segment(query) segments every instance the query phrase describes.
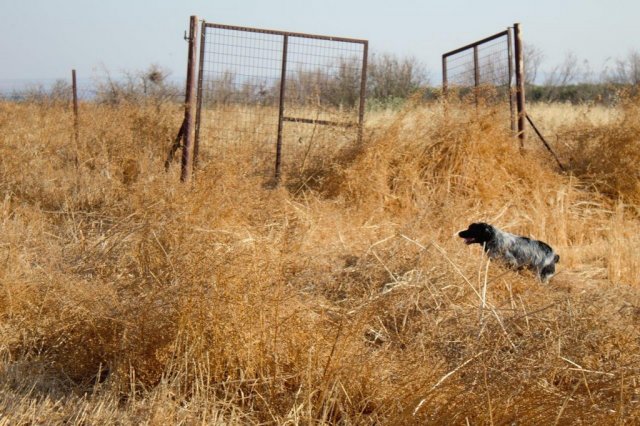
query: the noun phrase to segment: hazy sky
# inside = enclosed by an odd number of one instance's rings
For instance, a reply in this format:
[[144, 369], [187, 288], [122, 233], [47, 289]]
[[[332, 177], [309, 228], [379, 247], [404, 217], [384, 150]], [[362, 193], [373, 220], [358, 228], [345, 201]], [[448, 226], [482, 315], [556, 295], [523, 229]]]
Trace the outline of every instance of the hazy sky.
[[176, 79], [185, 75], [187, 46], [182, 37], [192, 14], [211, 22], [369, 39], [371, 51], [413, 55], [429, 67], [433, 81], [439, 81], [440, 57], [442, 53], [504, 29], [515, 22], [521, 22], [524, 40], [542, 50], [545, 55], [544, 68], [560, 63], [567, 52], [573, 52], [581, 60], [586, 60], [598, 71], [606, 63], [626, 55], [632, 49], [640, 49], [640, 0], [546, 0], [524, 1], [488, 0], [484, 1], [350, 0], [297, 1], [289, 0], [153, 0], [0, 0], [0, 80], [69, 78], [71, 68], [76, 68], [81, 78], [104, 75], [104, 68], [116, 76], [124, 70], [136, 71], [155, 63], [169, 70]]

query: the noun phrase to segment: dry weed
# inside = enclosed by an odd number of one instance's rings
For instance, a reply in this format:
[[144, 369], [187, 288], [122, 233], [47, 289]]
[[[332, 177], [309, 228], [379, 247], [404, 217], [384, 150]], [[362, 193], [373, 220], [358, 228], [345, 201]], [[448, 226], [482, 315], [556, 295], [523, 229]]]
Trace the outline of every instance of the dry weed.
[[[579, 177], [560, 175], [545, 157], [519, 149], [502, 124], [505, 118], [497, 111], [454, 106], [445, 114], [441, 106], [412, 106], [400, 112], [372, 118], [362, 146], [329, 143], [342, 135], [309, 133], [298, 152], [287, 157], [285, 184], [276, 189], [264, 188], [265, 174], [255, 173], [255, 145], [227, 144], [224, 163], [214, 161], [216, 145], [203, 144], [202, 168], [191, 185], [180, 184], [176, 165], [164, 173], [164, 158], [180, 122], [178, 108], [104, 107], [83, 104], [80, 140], [74, 143], [70, 112], [58, 107], [5, 103], [0, 105], [1, 150], [0, 267], [0, 423], [96, 423], [326, 424], [633, 423], [638, 417], [640, 282], [637, 201], [622, 183], [623, 200], [601, 194], [582, 171]], [[527, 274], [514, 272], [488, 262], [479, 250], [461, 245], [454, 232], [477, 220], [487, 220], [505, 229], [549, 241], [562, 256], [558, 275], [546, 287]], [[630, 128], [637, 129], [637, 115], [625, 114], [625, 132], [617, 133], [606, 123], [588, 131], [605, 150], [631, 145]], [[630, 181], [630, 172], [614, 173], [615, 152], [604, 162], [593, 157], [590, 167], [612, 184]], [[582, 148], [579, 159], [601, 155], [599, 150]], [[578, 123], [574, 135], [586, 135]]]

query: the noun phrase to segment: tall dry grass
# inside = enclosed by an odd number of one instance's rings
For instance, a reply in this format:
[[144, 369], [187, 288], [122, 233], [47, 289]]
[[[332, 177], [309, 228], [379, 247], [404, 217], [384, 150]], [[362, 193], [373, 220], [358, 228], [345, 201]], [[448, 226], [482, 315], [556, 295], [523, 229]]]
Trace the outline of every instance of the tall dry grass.
[[[164, 159], [181, 119], [178, 109], [84, 105], [79, 142], [73, 140], [71, 115], [63, 108], [7, 103], [0, 105], [1, 153], [0, 268], [0, 423], [242, 424], [635, 423], [638, 417], [638, 346], [640, 313], [639, 224], [634, 198], [600, 190], [590, 174], [561, 175], [545, 156], [534, 150], [519, 151], [497, 111], [417, 106], [371, 118], [363, 144], [330, 147], [331, 134], [305, 137], [297, 154], [289, 155], [285, 183], [275, 190], [264, 187], [265, 176], [254, 172], [253, 145], [229, 144], [224, 163], [214, 161], [216, 145], [203, 143], [203, 165], [191, 185], [179, 184], [177, 166], [164, 173]], [[487, 261], [479, 249], [462, 245], [454, 233], [475, 220], [486, 220], [513, 232], [528, 234], [550, 242], [562, 256], [558, 275], [547, 285], [539, 285], [531, 274], [514, 272]], [[614, 147], [620, 133], [602, 131], [595, 143]], [[624, 138], [637, 139], [637, 119], [627, 114]], [[321, 155], [307, 155], [317, 143], [322, 143]]]

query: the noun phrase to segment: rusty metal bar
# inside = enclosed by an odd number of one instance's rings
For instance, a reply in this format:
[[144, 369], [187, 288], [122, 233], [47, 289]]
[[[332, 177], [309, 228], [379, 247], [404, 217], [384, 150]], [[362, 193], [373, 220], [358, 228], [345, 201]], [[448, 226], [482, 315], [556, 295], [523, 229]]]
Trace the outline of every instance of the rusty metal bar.
[[77, 83], [76, 74], [76, 70], [72, 68], [72, 91], [73, 101], [74, 123], [74, 135], [77, 143], [79, 136], [79, 129], [78, 106]]
[[480, 77], [480, 73], [478, 55], [478, 44], [473, 47], [473, 55], [474, 77], [474, 95], [476, 107], [478, 106], [479, 102], [479, 95]]
[[[195, 102], [194, 94], [195, 88], [195, 69], [197, 57], [197, 25], [198, 21], [197, 16], [191, 15], [190, 22], [188, 44], [189, 44], [188, 51], [187, 72], [184, 111], [184, 130], [183, 134], [184, 140], [182, 152], [181, 171], [181, 181], [185, 182], [188, 181], [191, 173], [192, 159], [190, 153], [193, 142], [193, 130], [195, 118], [194, 114]], [[194, 159], [195, 157], [195, 149], [194, 151]]]
[[368, 65], [368, 41], [365, 41], [363, 47], [363, 53], [361, 73], [360, 95], [359, 104], [358, 127], [358, 131], [357, 142], [360, 143], [362, 142], [364, 127], [365, 104], [366, 100], [367, 71]]
[[474, 75], [474, 85], [476, 88], [479, 87], [480, 83], [480, 73], [479, 64], [478, 51], [478, 47], [477, 45], [473, 47], [473, 53]]
[[327, 125], [331, 126], [348, 128], [358, 126], [360, 125], [360, 123], [338, 122], [325, 120], [315, 119], [288, 117], [284, 116], [281, 120], [288, 122], [292, 122], [310, 124], [314, 124]]
[[278, 125], [277, 136], [276, 153], [275, 176], [276, 183], [278, 183], [280, 178], [281, 172], [282, 142], [284, 115], [285, 92], [286, 82], [286, 72], [288, 48], [288, 34], [284, 34], [283, 37], [282, 62], [281, 73], [280, 87], [279, 110]]
[[282, 31], [249, 27], [227, 25], [212, 23], [206, 23], [206, 27], [230, 30], [250, 32], [266, 34], [277, 35], [292, 37], [298, 37], [323, 40], [367, 44], [367, 40], [351, 38], [329, 36], [313, 34], [302, 33]]
[[526, 114], [526, 118], [534, 130], [537, 135], [543, 143], [546, 148], [552, 155], [556, 161], [562, 171], [566, 171], [564, 167], [555, 153], [551, 147], [547, 142], [532, 120], [529, 116], [530, 115]]
[[448, 85], [447, 64], [447, 57], [444, 55], [442, 55], [442, 82], [443, 94], [446, 98], [447, 95], [448, 89]]
[[526, 138], [525, 129], [525, 121], [526, 117], [525, 104], [525, 90], [524, 61], [522, 39], [519, 23], [514, 23], [515, 43], [514, 42], [515, 57], [516, 87], [516, 98], [517, 120], [517, 133], [521, 147], [524, 147], [524, 143]]
[[200, 42], [199, 64], [198, 73], [198, 79], [196, 109], [196, 113], [195, 134], [193, 152], [193, 168], [197, 169], [199, 162], [199, 151], [201, 128], [201, 116], [203, 97], [203, 75], [205, 51], [206, 39], [205, 41], [206, 33], [206, 23], [203, 19], [201, 27]]
[[445, 53], [444, 52], [443, 57], [447, 57], [464, 51], [474, 47], [475, 46], [480, 45], [501, 37], [506, 35], [507, 31], [506, 30], [499, 33], [490, 36], [480, 40], [474, 42], [467, 45]]
[[516, 122], [515, 111], [514, 96], [512, 88], [513, 82], [513, 49], [512, 32], [511, 28], [507, 28], [508, 60], [508, 92], [510, 109], [511, 131], [515, 133], [516, 129]]

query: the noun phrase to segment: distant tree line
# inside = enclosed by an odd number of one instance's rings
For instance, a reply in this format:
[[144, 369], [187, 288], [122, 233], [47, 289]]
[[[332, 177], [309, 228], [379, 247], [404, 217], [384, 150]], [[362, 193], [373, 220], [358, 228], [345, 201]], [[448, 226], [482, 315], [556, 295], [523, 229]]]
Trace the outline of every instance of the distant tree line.
[[625, 91], [630, 94], [638, 93], [638, 85], [632, 86], [627, 84], [615, 83], [579, 83], [560, 86], [526, 85], [526, 98], [528, 102], [552, 102], [573, 103], [596, 102], [594, 103], [610, 104], [615, 103], [621, 92]]
[[[285, 96], [289, 104], [304, 105], [325, 105], [335, 107], [352, 108], [358, 106], [361, 89], [361, 61], [353, 56], [338, 59], [336, 64], [291, 69], [287, 71]], [[428, 86], [429, 81], [425, 66], [413, 57], [400, 57], [390, 54], [374, 54], [369, 58], [366, 89], [366, 97], [369, 102], [387, 103], [405, 99], [420, 90]], [[245, 104], [274, 105], [279, 98], [280, 78], [247, 78], [230, 71], [216, 72], [214, 78], [205, 79], [203, 89], [205, 105], [220, 104]]]
[[[635, 94], [640, 90], [640, 52], [633, 50], [626, 57], [617, 60], [596, 75], [586, 61], [580, 62], [574, 54], [567, 54], [562, 63], [544, 72], [540, 71], [544, 54], [533, 45], [525, 45], [525, 69], [527, 100], [534, 102], [594, 102], [613, 103], [622, 89]], [[359, 58], [339, 58], [337, 63], [289, 70], [287, 74], [286, 99], [289, 104], [353, 108], [358, 105], [361, 86]], [[371, 54], [369, 59], [366, 93], [369, 108], [396, 106], [417, 94], [427, 100], [437, 98], [441, 89], [432, 85], [425, 65], [415, 58], [387, 53]], [[92, 101], [107, 104], [142, 102], [148, 103], [179, 102], [183, 100], [184, 86], [168, 80], [169, 72], [157, 65], [152, 65], [145, 70], [125, 73], [122, 78], [112, 78], [109, 72], [105, 70], [105, 77], [97, 81], [90, 97]], [[268, 78], [248, 78], [232, 71], [217, 71], [214, 78], [204, 78], [203, 101], [204, 106], [226, 104], [275, 105], [279, 99], [280, 81], [279, 76]], [[71, 95], [69, 82], [60, 80], [47, 89], [39, 86], [29, 88], [19, 93], [4, 95], [4, 99], [55, 102], [69, 102]], [[462, 96], [473, 92], [463, 84], [458, 93]], [[484, 75], [493, 66], [499, 71], [499, 65], [483, 64]], [[495, 87], [499, 96], [507, 87]]]
[[640, 88], [640, 52], [632, 50], [623, 58], [615, 60], [598, 73], [592, 70], [588, 61], [580, 61], [574, 53], [567, 53], [561, 63], [548, 70], [543, 77], [541, 73], [541, 64], [544, 56], [541, 50], [531, 45], [525, 45], [525, 66], [526, 92], [528, 101], [553, 102], [569, 102], [573, 103], [592, 102], [610, 103], [615, 102], [621, 91], [626, 91], [632, 94], [637, 93]]
[[[184, 98], [184, 86], [168, 79], [170, 72], [156, 64], [152, 64], [146, 70], [126, 72], [118, 78], [114, 78], [108, 70], [104, 70], [103, 78], [96, 79], [89, 87], [85, 84], [78, 88], [78, 95], [81, 100], [87, 100], [102, 104], [115, 105], [125, 103], [147, 103], [159, 104], [167, 102], [182, 102]], [[70, 81], [61, 79], [46, 87], [41, 84], [34, 84], [20, 90], [16, 90], [0, 95], [0, 99], [51, 104], [66, 104], [72, 101], [72, 86]]]

